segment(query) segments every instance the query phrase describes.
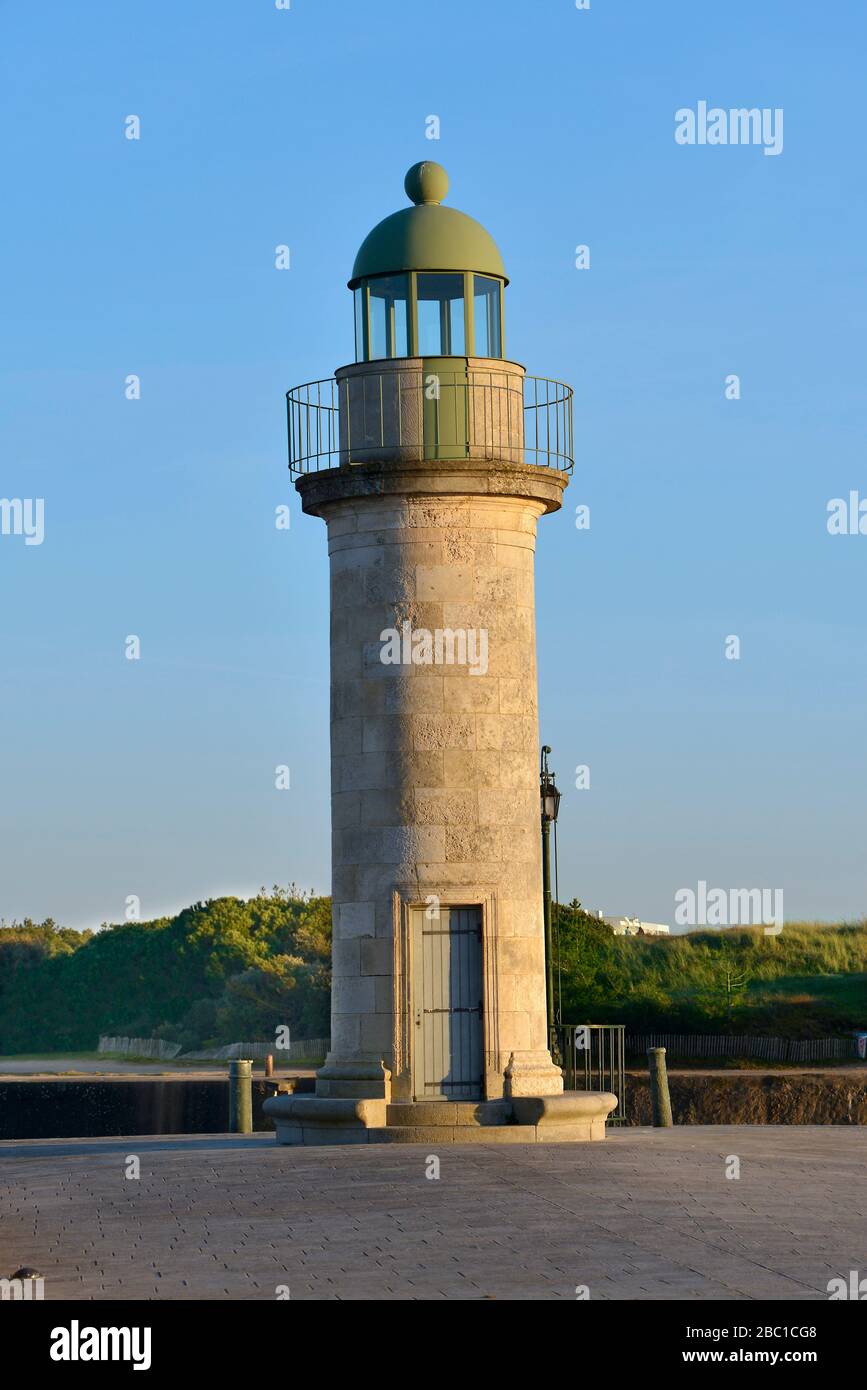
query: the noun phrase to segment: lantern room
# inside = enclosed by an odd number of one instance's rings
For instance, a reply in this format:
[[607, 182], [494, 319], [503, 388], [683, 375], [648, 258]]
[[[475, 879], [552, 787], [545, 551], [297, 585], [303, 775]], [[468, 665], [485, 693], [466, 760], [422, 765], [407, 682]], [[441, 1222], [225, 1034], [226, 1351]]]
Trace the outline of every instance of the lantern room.
[[405, 189], [413, 205], [388, 216], [371, 231], [358, 252], [349, 284], [354, 296], [356, 362], [400, 358], [449, 357], [504, 358], [503, 293], [508, 280], [498, 248], [487, 231], [478, 222], [455, 209], [440, 205], [449, 187], [445, 169], [428, 160], [414, 165], [406, 175]]

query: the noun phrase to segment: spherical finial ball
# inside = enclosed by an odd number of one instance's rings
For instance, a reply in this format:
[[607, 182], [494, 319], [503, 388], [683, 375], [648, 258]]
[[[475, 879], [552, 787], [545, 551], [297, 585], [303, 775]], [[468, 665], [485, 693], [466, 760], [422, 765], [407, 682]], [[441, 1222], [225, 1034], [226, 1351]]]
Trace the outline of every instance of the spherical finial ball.
[[448, 176], [443, 166], [431, 161], [423, 161], [411, 167], [405, 177], [405, 191], [412, 202], [416, 204], [439, 204], [447, 194], [449, 184]]

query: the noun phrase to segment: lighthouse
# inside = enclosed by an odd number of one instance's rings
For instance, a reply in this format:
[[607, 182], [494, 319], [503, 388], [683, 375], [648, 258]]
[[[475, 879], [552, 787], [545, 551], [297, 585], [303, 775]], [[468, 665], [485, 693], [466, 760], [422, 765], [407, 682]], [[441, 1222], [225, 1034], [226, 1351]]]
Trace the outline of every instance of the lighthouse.
[[292, 389], [287, 396], [290, 465], [304, 512], [327, 525], [331, 595], [330, 649], [333, 973], [330, 1053], [316, 1077], [315, 1095], [279, 1095], [265, 1103], [282, 1143], [489, 1138], [500, 1142], [601, 1138], [616, 1097], [607, 1093], [564, 1093], [561, 1069], [552, 1060], [547, 1012], [541, 866], [534, 568], [538, 522], [559, 508], [572, 466], [572, 392], [561, 382], [532, 377], [506, 353], [507, 272], [495, 241], [477, 221], [445, 203], [449, 181], [442, 166], [426, 161], [410, 168], [404, 184], [409, 204], [377, 224], [360, 245], [348, 284], [353, 296], [354, 360], [329, 379]]

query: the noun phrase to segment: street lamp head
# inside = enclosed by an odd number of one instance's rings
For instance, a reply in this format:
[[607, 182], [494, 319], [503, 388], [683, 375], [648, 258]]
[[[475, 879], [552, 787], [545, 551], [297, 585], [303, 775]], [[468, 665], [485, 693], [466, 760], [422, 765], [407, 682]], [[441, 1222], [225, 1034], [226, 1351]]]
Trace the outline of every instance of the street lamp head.
[[543, 745], [541, 752], [540, 787], [542, 825], [556, 822], [558, 814], [561, 794], [556, 786], [554, 773], [548, 768], [548, 755], [552, 751], [549, 745]]

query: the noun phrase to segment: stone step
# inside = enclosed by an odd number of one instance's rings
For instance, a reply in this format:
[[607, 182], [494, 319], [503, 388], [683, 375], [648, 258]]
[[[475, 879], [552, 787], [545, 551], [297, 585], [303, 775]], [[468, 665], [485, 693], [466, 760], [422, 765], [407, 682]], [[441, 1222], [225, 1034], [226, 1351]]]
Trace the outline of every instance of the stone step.
[[465, 1127], [499, 1127], [512, 1124], [512, 1108], [510, 1102], [501, 1100], [487, 1101], [439, 1101], [390, 1103], [387, 1107], [386, 1123], [389, 1127], [400, 1128], [410, 1127], [427, 1129]]
[[443, 1124], [432, 1126], [405, 1125], [390, 1125], [386, 1128], [371, 1128], [368, 1132], [368, 1140], [372, 1143], [389, 1143], [434, 1145], [476, 1143], [482, 1144], [519, 1143], [536, 1143], [537, 1133], [536, 1127], [507, 1124], [497, 1125], [468, 1125], [448, 1126]]

